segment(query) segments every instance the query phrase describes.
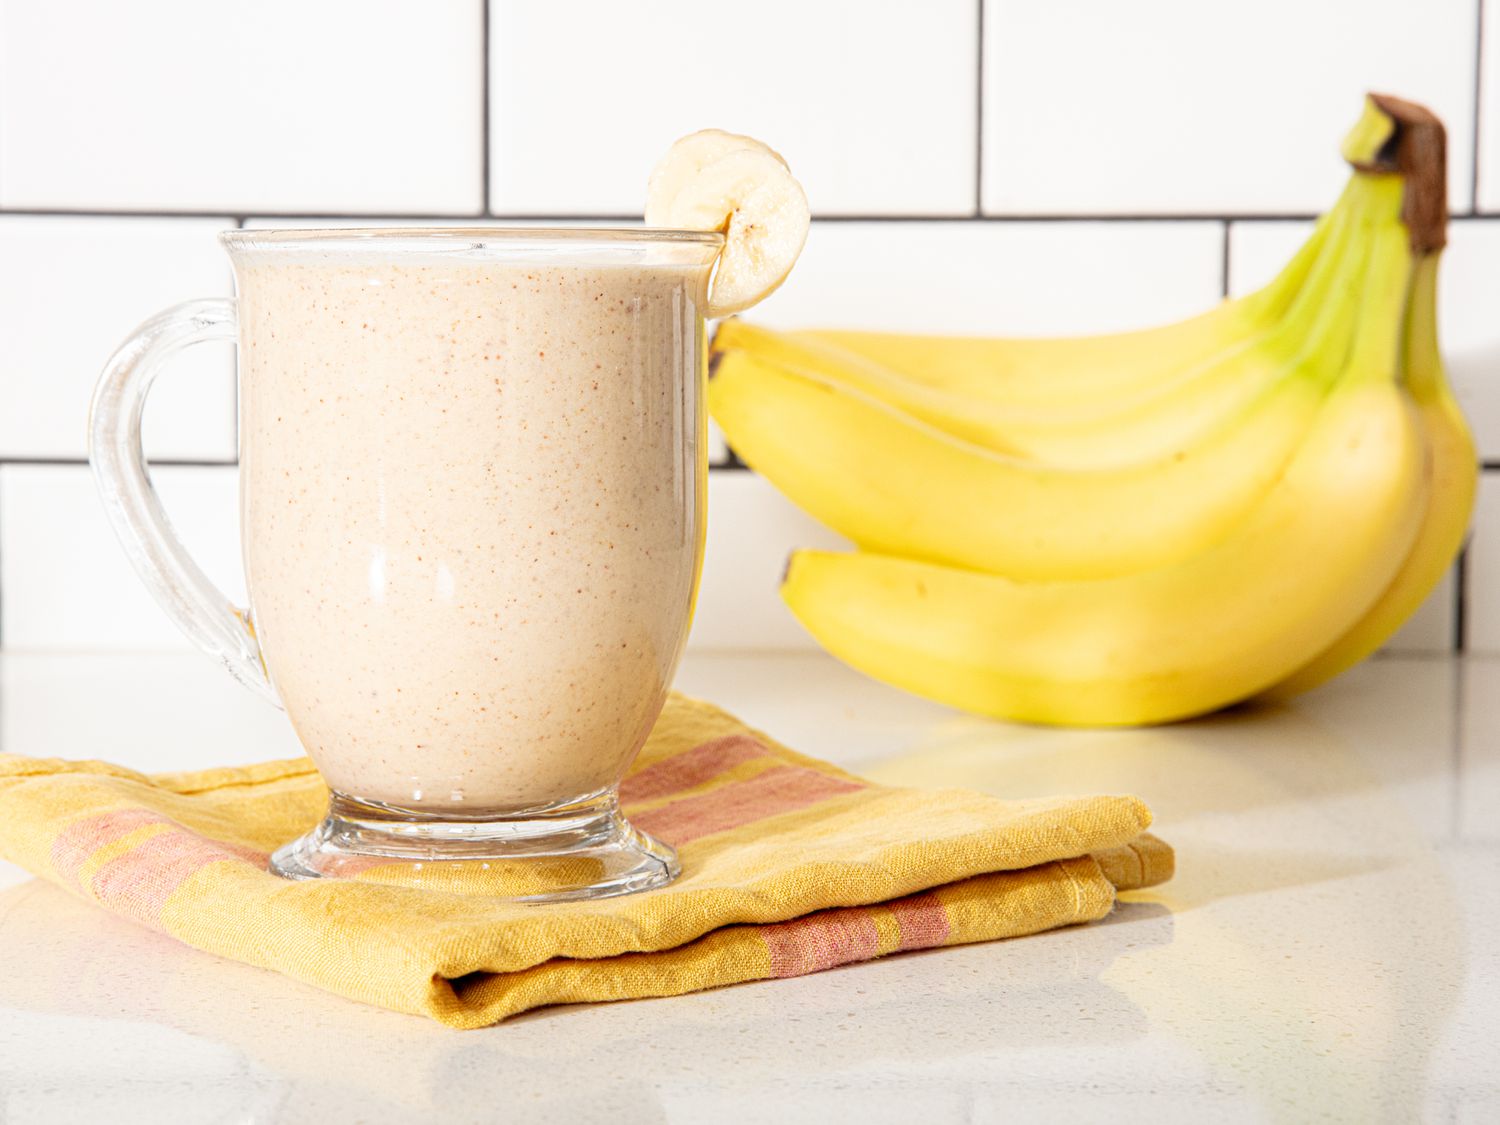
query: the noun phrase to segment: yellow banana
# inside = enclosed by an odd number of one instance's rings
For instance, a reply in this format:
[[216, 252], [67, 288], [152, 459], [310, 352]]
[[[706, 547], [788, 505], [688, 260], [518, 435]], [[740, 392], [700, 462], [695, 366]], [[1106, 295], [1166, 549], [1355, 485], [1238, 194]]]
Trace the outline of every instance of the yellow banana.
[[[1019, 405], [914, 379], [815, 337], [777, 332], [733, 320], [721, 326], [713, 344], [716, 353], [742, 347], [756, 356], [861, 390], [955, 436], [990, 449], [1054, 465], [1076, 468], [1107, 468], [1173, 453], [1213, 424], [1246, 405], [1265, 386], [1293, 370], [1289, 362], [1302, 349], [1332, 286], [1350, 274], [1346, 255], [1357, 238], [1368, 191], [1350, 190], [1330, 219], [1330, 227], [1305, 282], [1280, 321], [1230, 342], [1218, 353], [1131, 394], [1075, 396], [1067, 404], [1044, 407]], [[1357, 188], [1369, 187], [1357, 176]]]
[[[720, 352], [709, 388], [709, 405], [733, 449], [798, 505], [863, 548], [1028, 580], [1100, 578], [1137, 573], [1187, 558], [1228, 537], [1284, 470], [1315, 418], [1331, 382], [1344, 365], [1360, 302], [1358, 269], [1344, 277], [1320, 312], [1321, 322], [1290, 373], [1265, 390], [1250, 407], [1163, 457], [1109, 472], [1038, 465], [960, 441], [872, 397], [805, 372], [774, 366], [741, 351]], [[1373, 237], [1398, 235], [1399, 182], [1380, 176], [1371, 182]]]
[[1436, 279], [1439, 256], [1434, 251], [1416, 265], [1406, 329], [1406, 383], [1416, 403], [1426, 432], [1431, 466], [1431, 498], [1416, 541], [1397, 574], [1369, 612], [1316, 657], [1265, 693], [1268, 698], [1284, 699], [1318, 686], [1351, 667], [1381, 647], [1423, 602], [1451, 566], [1467, 533], [1478, 482], [1478, 460], [1474, 440], [1447, 382], [1436, 340]]
[[1387, 225], [1377, 231], [1358, 338], [1343, 375], [1284, 474], [1235, 534], [1211, 549], [1145, 573], [1099, 580], [1026, 582], [882, 555], [797, 551], [783, 581], [782, 596], [797, 617], [830, 652], [876, 678], [976, 713], [1043, 723], [1122, 725], [1169, 721], [1211, 711], [1263, 690], [1306, 663], [1359, 620], [1393, 580], [1414, 541], [1429, 491], [1426, 451], [1417, 411], [1398, 382], [1400, 312], [1410, 277], [1411, 257], [1403, 228]]
[[1343, 198], [1317, 225], [1312, 236], [1271, 283], [1262, 289], [1185, 320], [1140, 330], [1080, 337], [1042, 338], [963, 337], [859, 331], [804, 331], [790, 334], [798, 340], [831, 344], [929, 385], [1013, 405], [1076, 407], [1081, 399], [1097, 396], [1129, 396], [1169, 381], [1231, 345], [1281, 321], [1305, 282], [1344, 203]]
[[720, 323], [713, 342], [716, 351], [741, 347], [818, 370], [823, 363], [901, 375], [921, 386], [1015, 409], [1051, 410], [1065, 419], [1078, 411], [1081, 403], [1126, 400], [1181, 379], [1207, 361], [1281, 323], [1306, 284], [1352, 199], [1354, 185], [1321, 220], [1309, 239], [1274, 280], [1257, 292], [1229, 301], [1188, 320], [1138, 331], [1087, 337], [996, 339], [833, 331], [774, 333], [734, 319]]

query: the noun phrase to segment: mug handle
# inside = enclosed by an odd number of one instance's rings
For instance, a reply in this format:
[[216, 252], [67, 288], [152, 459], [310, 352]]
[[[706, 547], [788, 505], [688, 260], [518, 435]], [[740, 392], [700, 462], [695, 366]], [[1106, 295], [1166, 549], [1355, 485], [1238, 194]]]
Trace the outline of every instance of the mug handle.
[[208, 341], [237, 339], [236, 303], [230, 298], [209, 298], [180, 303], [145, 322], [115, 351], [101, 374], [90, 407], [89, 459], [109, 522], [140, 579], [170, 618], [199, 648], [219, 658], [236, 679], [279, 708], [247, 610], [238, 609], [218, 590], [184, 548], [171, 526], [148, 475], [140, 434], [145, 399], [164, 361], [185, 347]]

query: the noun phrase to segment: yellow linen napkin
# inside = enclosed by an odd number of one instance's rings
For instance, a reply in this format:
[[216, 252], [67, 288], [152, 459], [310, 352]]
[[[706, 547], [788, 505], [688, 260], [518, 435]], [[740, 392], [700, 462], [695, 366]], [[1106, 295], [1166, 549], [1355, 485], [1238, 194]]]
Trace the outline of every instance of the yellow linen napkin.
[[1016, 803], [964, 790], [927, 791], [878, 786], [781, 746], [708, 704], [673, 695], [621, 792], [631, 822], [678, 848], [684, 874], [665, 889], [617, 898], [539, 906], [503, 902], [483, 895], [401, 886], [377, 865], [354, 879], [287, 882], [264, 870], [269, 851], [310, 828], [325, 811], [327, 792], [308, 759], [149, 777], [112, 764], [0, 755], [0, 855], [76, 894], [199, 949], [281, 972], [350, 998], [473, 1029], [543, 1005], [672, 995], [752, 980], [800, 975], [897, 951], [1012, 937], [1103, 917], [1118, 890], [1154, 885], [1172, 875], [1172, 849], [1147, 833], [1149, 810], [1135, 797], [1059, 798]]

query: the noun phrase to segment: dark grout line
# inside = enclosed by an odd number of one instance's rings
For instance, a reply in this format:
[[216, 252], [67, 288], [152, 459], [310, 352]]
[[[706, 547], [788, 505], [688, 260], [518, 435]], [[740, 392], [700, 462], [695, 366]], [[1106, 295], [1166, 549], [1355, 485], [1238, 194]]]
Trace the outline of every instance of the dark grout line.
[[[1106, 214], [1072, 213], [1023, 213], [989, 214], [976, 217], [950, 216], [863, 217], [834, 215], [814, 217], [816, 221], [861, 221], [884, 222], [915, 221], [953, 221], [1003, 223], [1048, 222], [1076, 222], [1099, 223], [1130, 222], [1134, 223], [1153, 222], [1167, 223], [1242, 222], [1290, 223], [1314, 221], [1321, 218], [1324, 212], [1313, 211], [1300, 213], [1240, 212], [1208, 212], [1192, 214], [1139, 212]], [[1449, 217], [1453, 220], [1487, 220], [1500, 219], [1500, 211], [1452, 211]]]
[[1485, 25], [1484, 14], [1487, 0], [1475, 0], [1476, 14], [1476, 40], [1474, 64], [1474, 113], [1472, 137], [1472, 159], [1470, 193], [1470, 211], [1477, 213], [1479, 209], [1480, 156], [1482, 135], [1481, 127]]
[[1221, 258], [1221, 275], [1220, 279], [1221, 297], [1228, 299], [1230, 292], [1230, 274], [1231, 234], [1232, 222], [1224, 221], [1222, 231]]
[[1467, 738], [1465, 716], [1468, 703], [1465, 669], [1461, 663], [1453, 672], [1453, 680], [1451, 688], [1451, 714], [1453, 726], [1449, 751], [1450, 778], [1449, 793], [1450, 837], [1462, 841], [1460, 829], [1464, 764], [1467, 756]]
[[[989, 224], [1062, 223], [1219, 223], [1233, 221], [1303, 222], [1320, 218], [1320, 212], [1294, 213], [1234, 213], [1158, 214], [1134, 212], [1110, 214], [1084, 213], [1016, 213], [964, 214], [918, 213], [899, 215], [813, 214], [814, 223], [860, 223], [881, 224], [920, 223]], [[1468, 218], [1467, 214], [1457, 214], [1453, 218]]]
[[983, 196], [984, 122], [985, 50], [984, 40], [985, 26], [985, 0], [976, 0], [977, 16], [976, 118], [975, 167], [975, 194], [974, 217], [981, 217], [984, 211]]
[[[89, 463], [87, 457], [18, 457], [0, 456], [0, 467], [87, 467]], [[153, 458], [148, 460], [151, 468], [163, 467], [168, 468], [184, 467], [197, 468], [238, 468], [238, 460], [187, 459], [181, 458]], [[734, 470], [749, 470], [747, 466], [731, 450], [726, 461], [710, 463], [709, 471]]]
[[481, 6], [481, 154], [482, 160], [480, 213], [486, 216], [490, 215], [490, 193], [491, 189], [490, 172], [491, 153], [490, 142], [490, 9], [489, 0], [480, 0]]
[[[148, 219], [173, 219], [216, 218], [241, 226], [252, 220], [284, 219], [325, 220], [342, 224], [400, 219], [482, 225], [511, 223], [640, 223], [640, 214], [521, 214], [442, 212], [389, 212], [338, 213], [311, 211], [260, 211], [234, 215], [225, 210], [203, 211], [177, 210], [93, 210], [30, 208], [0, 208], [0, 216]], [[906, 214], [814, 214], [815, 223], [866, 223], [870, 224], [951, 223], [1023, 224], [1028, 223], [1169, 223], [1306, 222], [1319, 218], [1322, 212], [1146, 213], [1049, 213], [965, 214], [915, 212]], [[1500, 221], [1500, 211], [1454, 211], [1449, 218], [1458, 221]]]
[[[1453, 644], [1454, 652], [1461, 655], [1467, 652], [1470, 631], [1469, 612], [1469, 563], [1471, 542], [1461, 550], [1455, 563], [1456, 574], [1455, 617]], [[1482, 460], [1480, 466], [1482, 473], [1500, 472], [1500, 461]]]
[[[353, 222], [364, 220], [386, 220], [390, 218], [458, 222], [484, 217], [474, 212], [413, 212], [371, 211], [355, 213], [342, 213], [303, 209], [292, 211], [258, 210], [253, 211], [166, 209], [138, 210], [122, 209], [33, 208], [0, 207], [0, 216], [28, 217], [154, 219], [191, 219], [216, 218], [242, 226], [252, 220], [271, 219], [324, 219]], [[532, 216], [515, 216], [528, 219]], [[542, 217], [542, 219], [565, 217]]]
[[241, 226], [245, 217], [226, 209], [207, 210], [163, 209], [138, 210], [102, 208], [94, 209], [66, 208], [16, 207], [4, 206], [0, 208], [0, 216], [57, 218], [107, 218], [156, 219], [169, 218], [198, 219], [213, 218]]
[[1467, 544], [1460, 551], [1455, 563], [1454, 624], [1452, 640], [1452, 648], [1454, 652], [1461, 655], [1466, 651], [1468, 636], [1468, 609], [1467, 600], [1469, 548]]

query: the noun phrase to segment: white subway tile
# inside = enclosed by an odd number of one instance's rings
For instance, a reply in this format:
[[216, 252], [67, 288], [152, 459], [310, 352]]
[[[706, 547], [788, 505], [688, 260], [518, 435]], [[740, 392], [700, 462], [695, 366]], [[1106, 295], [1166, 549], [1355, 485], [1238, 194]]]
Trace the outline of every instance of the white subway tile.
[[496, 212], [518, 214], [641, 213], [649, 169], [676, 137], [708, 126], [756, 135], [782, 152], [804, 185], [816, 213], [968, 214], [975, 206], [977, 19], [973, 0], [828, 0], [814, 5], [797, 0], [763, 0], [751, 6], [658, 0], [647, 7], [604, 0], [551, 4], [496, 0], [491, 4], [491, 206]]
[[0, 662], [0, 693], [6, 704], [0, 711], [0, 743], [10, 752], [39, 757], [106, 757], [113, 762], [162, 772], [254, 763], [304, 753], [284, 715], [260, 701], [232, 678], [217, 661], [199, 653], [183, 651], [96, 653], [85, 657], [69, 650], [47, 653], [32, 652]]
[[476, 212], [482, 208], [482, 0], [440, 0], [415, 7], [397, 0], [263, 0], [258, 4], [154, 0], [127, 4], [8, 3], [0, 7], [0, 205], [18, 208], [249, 210]]
[[720, 470], [710, 474], [706, 559], [689, 646], [698, 649], [808, 649], [816, 645], [779, 598], [779, 585], [788, 554], [795, 548], [847, 549], [849, 544], [811, 519], [779, 494], [769, 482], [746, 470]]
[[[109, 527], [90, 472], [85, 466], [11, 466], [0, 467], [0, 587], [4, 592], [2, 643], [9, 647], [42, 649], [89, 648], [128, 649], [182, 648], [189, 645], [140, 584]], [[232, 600], [243, 603], [243, 584], [238, 538], [237, 471], [232, 467], [164, 467], [153, 471], [153, 479], [177, 531], [193, 555]]]
[[1467, 651], [1495, 654], [1500, 652], [1500, 472], [1486, 472], [1481, 479], [1472, 535], [1467, 556], [1465, 601], [1466, 611], [1465, 639]]
[[[0, 403], [0, 457], [81, 457], [86, 454], [88, 405], [95, 381], [110, 354], [138, 324], [169, 305], [194, 297], [227, 296], [232, 292], [229, 262], [214, 235], [234, 223], [226, 219], [79, 218], [0, 216]], [[235, 453], [233, 348], [226, 344], [204, 344], [170, 359], [148, 401], [144, 427], [148, 456], [191, 459], [232, 459]]]
[[[1471, 424], [1483, 457], [1492, 461], [1500, 457], [1500, 323], [1495, 294], [1500, 291], [1500, 219], [1459, 219], [1450, 224], [1449, 245], [1444, 253], [1439, 293], [1439, 329], [1442, 349], [1453, 386]], [[1309, 222], [1234, 222], [1230, 231], [1229, 272], [1231, 293], [1245, 293], [1270, 279], [1312, 229]]]
[[1441, 266], [1439, 330], [1442, 348], [1454, 389], [1473, 427], [1483, 458], [1490, 460], [1500, 458], [1500, 299], [1500, 218], [1487, 220], [1459, 220], [1450, 225], [1450, 241]]
[[1034, 0], [985, 0], [983, 203], [986, 213], [1116, 213], [1313, 212], [1331, 203], [1346, 171], [1337, 151], [1367, 91], [1389, 92], [1428, 104], [1448, 123], [1452, 200], [1461, 209], [1470, 204], [1476, 19], [1473, 0], [1321, 0], [1241, 0], [1231, 3], [1172, 0], [1127, 4], [1106, 0], [1039, 3]]
[[1217, 222], [911, 222], [815, 222], [801, 260], [784, 286], [746, 316], [776, 327], [837, 327], [920, 332], [986, 334], [1052, 334], [1120, 330], [1169, 321], [1203, 311], [1220, 299], [1223, 227]]
[[1477, 209], [1500, 213], [1500, 0], [1482, 0], [1484, 33], [1481, 64], [1483, 77], [1480, 85], [1482, 101], [1479, 113], [1480, 134], [1478, 140], [1478, 191], [1475, 203]]

